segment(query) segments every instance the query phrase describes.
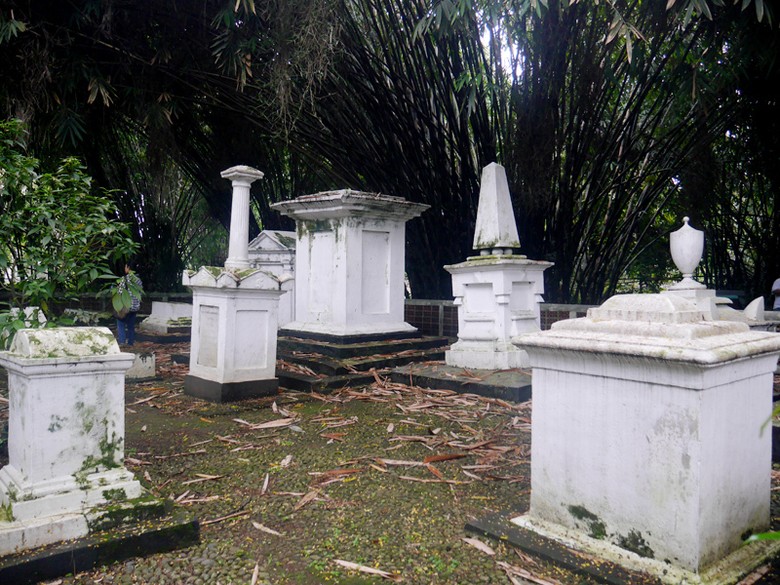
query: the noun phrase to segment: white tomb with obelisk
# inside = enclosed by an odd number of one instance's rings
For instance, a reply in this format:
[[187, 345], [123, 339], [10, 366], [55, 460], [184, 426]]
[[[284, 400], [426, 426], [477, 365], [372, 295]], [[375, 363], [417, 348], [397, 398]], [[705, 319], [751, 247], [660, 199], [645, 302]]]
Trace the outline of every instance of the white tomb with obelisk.
[[446, 365], [457, 367], [496, 370], [527, 366], [527, 353], [512, 344], [511, 338], [516, 335], [540, 330], [540, 303], [543, 299], [544, 288], [543, 273], [553, 263], [531, 260], [523, 255], [513, 254], [520, 245], [505, 169], [494, 162], [483, 168], [473, 248], [481, 252], [479, 256], [470, 257], [464, 262], [443, 267], [452, 275], [454, 302], [458, 309], [458, 340], [445, 354]]
[[185, 379], [185, 394], [217, 402], [229, 401], [272, 394], [278, 390], [278, 380], [275, 376], [276, 360], [278, 305], [282, 292], [279, 280], [275, 275], [252, 267], [248, 255], [249, 196], [251, 183], [263, 177], [263, 173], [248, 166], [234, 166], [222, 172], [221, 177], [231, 180], [233, 191], [228, 259], [223, 267], [202, 267], [197, 271], [184, 271], [182, 283], [193, 290], [192, 333], [189, 372]]

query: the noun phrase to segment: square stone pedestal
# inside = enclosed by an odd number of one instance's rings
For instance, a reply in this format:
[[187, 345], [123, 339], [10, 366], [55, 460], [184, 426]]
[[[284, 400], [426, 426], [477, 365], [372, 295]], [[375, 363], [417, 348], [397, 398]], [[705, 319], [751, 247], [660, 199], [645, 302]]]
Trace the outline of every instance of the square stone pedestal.
[[20, 330], [15, 337], [9, 352], [0, 352], [0, 364], [9, 371], [9, 463], [0, 470], [0, 503], [7, 517], [0, 519], [0, 556], [61, 540], [86, 535], [88, 527], [84, 516], [99, 505], [138, 498], [142, 493], [142, 487], [124, 467], [124, 374], [133, 362], [135, 355], [122, 353], [108, 328], [82, 327]]
[[184, 273], [183, 284], [193, 289], [193, 313], [190, 370], [185, 380], [185, 393], [211, 401], [220, 402], [274, 394], [278, 388], [278, 381], [275, 376], [276, 358], [278, 300], [282, 292], [278, 281], [272, 275], [256, 269], [228, 270], [218, 267], [203, 267], [196, 273]]
[[309, 195], [271, 205], [275, 209], [296, 220], [295, 320], [284, 327], [287, 334], [294, 336], [296, 332], [344, 337], [365, 335], [370, 336], [415, 332], [415, 328], [403, 321], [404, 288], [405, 222], [421, 214], [428, 206], [385, 195], [342, 190]]
[[544, 292], [543, 271], [553, 264], [548, 262], [529, 260], [523, 256], [505, 255], [484, 255], [469, 258], [466, 262], [444, 267], [452, 276], [454, 303], [458, 309], [458, 340], [446, 353], [445, 359], [448, 366], [489, 370], [503, 370], [528, 366], [527, 354], [511, 343], [512, 336], [540, 330], [540, 303]]
[[587, 318], [557, 322], [550, 331], [516, 337], [515, 343], [528, 352], [533, 370], [532, 483], [530, 513], [517, 519], [517, 524], [575, 542], [599, 543], [596, 554], [618, 551], [618, 562], [643, 561], [642, 568], [670, 582], [695, 582], [713, 566], [741, 548], [745, 534], [767, 530], [770, 519], [771, 432], [760, 432], [771, 414], [773, 375], [780, 350], [780, 336], [750, 331], [745, 323], [707, 321], [694, 303], [674, 295], [618, 295], [587, 314]]

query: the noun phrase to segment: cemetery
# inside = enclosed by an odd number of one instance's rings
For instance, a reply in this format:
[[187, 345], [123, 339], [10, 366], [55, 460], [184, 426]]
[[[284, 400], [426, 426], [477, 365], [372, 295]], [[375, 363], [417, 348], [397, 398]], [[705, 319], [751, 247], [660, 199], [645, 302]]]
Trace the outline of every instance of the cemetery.
[[0, 453], [0, 585], [481, 585], [772, 585], [780, 582], [780, 100], [778, 4], [764, 0], [670, 0], [663, 2], [508, 0], [261, 0], [30, 2], [9, 0], [0, 6]]
[[[618, 294], [580, 317], [565, 318], [541, 330], [542, 272], [551, 265], [522, 255], [504, 168], [492, 162], [483, 171], [473, 257], [445, 268], [452, 276], [458, 338], [424, 335], [404, 320], [404, 225], [426, 210], [397, 197], [343, 190], [304, 196], [275, 206], [297, 222], [295, 233], [270, 233], [250, 243], [247, 228], [249, 186], [264, 175], [251, 167], [235, 166], [221, 173], [234, 187], [230, 247], [225, 265], [184, 272], [181, 282], [192, 291], [192, 304], [155, 302], [137, 347], [118, 345], [109, 327], [89, 326], [20, 329], [0, 359], [7, 374], [0, 389], [7, 436], [0, 474], [0, 575], [4, 583], [317, 583], [322, 582], [563, 583], [770, 583], [776, 578], [780, 540], [744, 540], [778, 527], [780, 472], [773, 471], [771, 417], [780, 340], [758, 300], [739, 312], [693, 277], [704, 252], [704, 233], [684, 221], [670, 236], [670, 252], [683, 278], [659, 294]], [[289, 295], [288, 319], [279, 320], [281, 299]]]

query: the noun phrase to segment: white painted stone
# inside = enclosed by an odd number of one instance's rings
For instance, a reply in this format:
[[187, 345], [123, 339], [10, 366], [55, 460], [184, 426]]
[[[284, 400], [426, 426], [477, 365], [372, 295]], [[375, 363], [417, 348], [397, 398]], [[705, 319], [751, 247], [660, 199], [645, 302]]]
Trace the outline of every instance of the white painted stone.
[[341, 336], [356, 334], [376, 334], [415, 331], [413, 327], [403, 321], [404, 292], [405, 222], [419, 215], [430, 206], [409, 202], [401, 198], [346, 190], [340, 190], [305, 196], [289, 201], [272, 204], [273, 208], [296, 220], [295, 320], [284, 329]]
[[765, 321], [764, 301], [763, 297], [759, 296], [748, 304], [748, 306], [743, 310], [744, 314], [749, 321], [761, 322]]
[[232, 199], [230, 232], [228, 257], [225, 263], [225, 268], [242, 269], [250, 267], [248, 255], [249, 225], [249, 213], [250, 187], [253, 182], [262, 178], [264, 174], [260, 171], [248, 166], [240, 165], [232, 167], [221, 172], [221, 177], [231, 180], [233, 189]]
[[494, 250], [494, 254], [502, 253], [498, 250], [509, 250], [510, 254], [512, 248], [519, 248], [520, 244], [506, 174], [504, 167], [494, 162], [483, 168], [481, 177], [480, 192], [473, 246], [473, 250]]
[[190, 375], [222, 384], [271, 379], [275, 379], [278, 299], [282, 293], [279, 282], [272, 274], [254, 269], [231, 271], [216, 267], [203, 267], [197, 272], [184, 272], [182, 283], [193, 290], [193, 306]]
[[544, 290], [543, 272], [552, 263], [529, 260], [521, 256], [475, 256], [462, 263], [443, 267], [452, 274], [454, 303], [458, 308], [458, 340], [445, 354], [445, 361], [449, 366], [492, 370], [526, 367], [528, 363], [527, 354], [512, 344], [512, 336], [540, 330], [540, 304]]
[[684, 225], [676, 231], [670, 234], [670, 248], [673, 261], [684, 277], [680, 282], [671, 286], [670, 290], [700, 289], [705, 287], [693, 279], [693, 274], [702, 257], [704, 245], [704, 233], [690, 226], [688, 217], [683, 217]]
[[514, 342], [528, 352], [533, 369], [532, 482], [530, 520], [544, 522], [586, 535], [601, 534], [606, 541], [627, 549], [629, 540], [644, 546], [656, 559], [697, 574], [741, 546], [743, 532], [764, 530], [769, 524], [771, 432], [759, 432], [771, 413], [773, 374], [780, 349], [780, 336], [753, 331], [743, 322], [707, 321], [690, 300], [670, 295], [617, 295], [597, 309], [590, 309], [586, 318], [557, 322], [550, 331], [516, 337]]
[[156, 357], [154, 353], [148, 352], [144, 352], [142, 353], [134, 353], [135, 357], [134, 362], [125, 374], [126, 379], [131, 380], [141, 380], [154, 378], [156, 375]]
[[273, 274], [279, 279], [283, 293], [279, 300], [278, 321], [278, 326], [283, 327], [294, 320], [295, 297], [294, 286], [296, 232], [273, 230], [263, 230], [256, 238], [249, 243], [249, 258], [251, 266]]
[[521, 255], [513, 255], [512, 249], [520, 246], [505, 169], [494, 162], [483, 169], [474, 243], [474, 249], [480, 250], [480, 256], [470, 257], [463, 263], [443, 267], [452, 274], [454, 302], [458, 309], [458, 340], [445, 354], [445, 364], [455, 367], [497, 370], [528, 366], [527, 353], [512, 344], [511, 337], [524, 333], [540, 330], [540, 312], [539, 303], [543, 301], [544, 286], [543, 271], [553, 263], [530, 260]]
[[15, 521], [26, 521], [69, 513], [80, 513], [89, 508], [112, 500], [118, 495], [130, 499], [141, 495], [141, 486], [124, 467], [124, 374], [134, 360], [133, 354], [121, 353], [110, 330], [100, 327], [79, 327], [23, 330], [17, 332], [9, 352], [0, 352], [0, 364], [9, 371], [9, 463], [0, 470], [0, 505], [9, 509]]
[[192, 313], [192, 305], [188, 303], [174, 302], [153, 301], [151, 314], [142, 321], [138, 326], [139, 330], [151, 333], [160, 334], [168, 334], [172, 328], [185, 326], [189, 327], [191, 323]]

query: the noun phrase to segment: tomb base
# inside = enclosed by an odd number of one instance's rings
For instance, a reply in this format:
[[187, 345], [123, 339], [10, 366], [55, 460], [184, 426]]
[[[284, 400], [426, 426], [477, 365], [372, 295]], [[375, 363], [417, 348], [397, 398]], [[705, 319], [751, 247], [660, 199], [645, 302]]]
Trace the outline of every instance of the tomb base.
[[446, 365], [463, 368], [489, 370], [504, 370], [516, 368], [524, 368], [529, 366], [529, 360], [527, 352], [520, 350], [510, 342], [498, 340], [483, 342], [462, 341], [455, 342], [446, 353]]
[[24, 477], [13, 465], [9, 464], [0, 469], [0, 499], [13, 520], [30, 520], [36, 518], [49, 517], [107, 503], [115, 499], [125, 500], [139, 497], [143, 493], [139, 482], [135, 480], [133, 474], [122, 467], [83, 475], [71, 475], [34, 482], [25, 481]]
[[645, 557], [608, 542], [590, 537], [579, 531], [572, 531], [562, 526], [534, 519], [527, 515], [523, 515], [510, 519], [513, 524], [526, 529], [543, 538], [563, 545], [573, 551], [591, 555], [618, 565], [630, 571], [647, 574], [656, 578], [662, 583], [672, 585], [686, 584], [695, 585], [732, 585], [738, 583], [745, 577], [780, 552], [780, 541], [768, 541], [756, 542], [736, 549], [726, 556], [696, 572], [690, 571], [661, 560]]
[[7, 522], [0, 520], [0, 583], [12, 583], [16, 585], [32, 584], [73, 573], [90, 570], [98, 566], [134, 557], [173, 550], [197, 544], [199, 537], [199, 524], [193, 517], [179, 509], [172, 510], [169, 502], [146, 496], [135, 499], [95, 508], [85, 512], [70, 513], [22, 521]]
[[525, 552], [571, 572], [611, 585], [624, 585], [628, 583], [653, 583], [697, 585], [733, 585], [744, 580], [752, 583], [762, 573], [759, 569], [780, 552], [780, 541], [759, 541], [740, 547], [727, 556], [695, 573], [655, 559], [646, 558], [600, 539], [591, 538], [580, 531], [572, 531], [562, 526], [533, 519], [526, 515], [508, 511], [488, 515], [468, 522], [465, 527], [468, 531], [509, 544]]
[[140, 380], [151, 379], [156, 376], [156, 357], [154, 353], [148, 352], [141, 353], [134, 353], [135, 359], [132, 365], [127, 371], [125, 375], [127, 380]]
[[187, 395], [217, 403], [228, 402], [274, 395], [278, 393], [279, 382], [277, 378], [267, 378], [259, 380], [236, 382], [219, 382], [203, 378], [190, 374], [185, 377], [184, 384], [184, 390]]

